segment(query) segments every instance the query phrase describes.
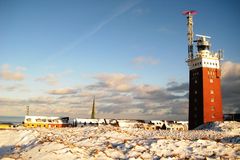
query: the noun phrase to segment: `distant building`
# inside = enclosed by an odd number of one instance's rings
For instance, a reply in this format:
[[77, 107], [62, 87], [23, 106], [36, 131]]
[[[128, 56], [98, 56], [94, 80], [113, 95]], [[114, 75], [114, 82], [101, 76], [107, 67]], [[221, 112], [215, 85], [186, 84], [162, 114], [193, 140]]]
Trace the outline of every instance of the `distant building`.
[[25, 116], [24, 123], [24, 127], [33, 128], [37, 127], [54, 128], [68, 127], [70, 126], [69, 121], [69, 117], [56, 117], [40, 116]]
[[13, 123], [1, 123], [0, 121], [0, 129], [7, 129], [15, 127]]
[[236, 121], [240, 122], [240, 113], [236, 114], [224, 114], [224, 121]]

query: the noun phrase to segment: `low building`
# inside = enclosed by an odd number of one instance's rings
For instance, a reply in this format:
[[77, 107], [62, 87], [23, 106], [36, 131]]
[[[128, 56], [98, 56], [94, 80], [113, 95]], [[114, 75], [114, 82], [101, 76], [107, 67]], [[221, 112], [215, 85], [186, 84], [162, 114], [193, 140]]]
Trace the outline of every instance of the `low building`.
[[240, 122], [240, 113], [235, 113], [237, 114], [224, 114], [224, 121], [236, 121]]
[[24, 122], [23, 126], [25, 127], [32, 128], [40, 127], [51, 128], [55, 128], [68, 127], [70, 125], [69, 122], [69, 117], [55, 117], [39, 116], [25, 116]]
[[13, 123], [7, 123], [3, 122], [5, 123], [0, 123], [0, 129], [7, 129], [14, 128], [15, 127]]

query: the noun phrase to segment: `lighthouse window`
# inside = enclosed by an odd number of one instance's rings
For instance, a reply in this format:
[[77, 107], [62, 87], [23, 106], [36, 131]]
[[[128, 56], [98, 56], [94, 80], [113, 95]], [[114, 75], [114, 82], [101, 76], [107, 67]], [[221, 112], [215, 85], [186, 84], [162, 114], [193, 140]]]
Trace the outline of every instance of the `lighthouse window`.
[[197, 103], [197, 98], [194, 98], [194, 102]]
[[210, 98], [212, 99], [209, 101], [214, 102], [214, 98]]
[[193, 74], [194, 76], [198, 75], [198, 72], [194, 72]]
[[210, 79], [210, 83], [213, 83], [213, 79]]
[[195, 80], [195, 84], [197, 84], [197, 80]]
[[195, 105], [194, 110], [197, 111], [197, 106], [196, 107]]
[[26, 119], [26, 121], [31, 122], [31, 118], [27, 118], [29, 119]]
[[215, 107], [213, 106], [211, 106], [211, 110], [214, 111], [215, 109]]
[[215, 118], [215, 114], [212, 114], [212, 118]]
[[210, 94], [214, 94], [214, 90], [212, 88], [210, 91]]
[[41, 122], [41, 119], [39, 118], [35, 120], [37, 121], [35, 122]]
[[195, 91], [195, 94], [197, 94], [197, 91]]

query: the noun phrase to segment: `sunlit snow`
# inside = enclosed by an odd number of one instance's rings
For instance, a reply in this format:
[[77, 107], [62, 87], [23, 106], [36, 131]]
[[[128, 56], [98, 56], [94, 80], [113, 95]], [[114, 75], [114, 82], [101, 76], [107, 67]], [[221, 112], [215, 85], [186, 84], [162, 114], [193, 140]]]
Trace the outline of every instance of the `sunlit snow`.
[[71, 128], [53, 128], [49, 129], [41, 128], [30, 129], [22, 128], [18, 128], [7, 130], [0, 130], [0, 158], [5, 159], [69, 159], [97, 159], [101, 160], [114, 159], [155, 159], [206, 159], [240, 159], [240, 122], [227, 122], [221, 123], [217, 122], [208, 125], [200, 126], [201, 130], [185, 131], [179, 131], [157, 130], [153, 131], [135, 128], [125, 128], [110, 126], [109, 125], [105, 126], [91, 127], [91, 126]]

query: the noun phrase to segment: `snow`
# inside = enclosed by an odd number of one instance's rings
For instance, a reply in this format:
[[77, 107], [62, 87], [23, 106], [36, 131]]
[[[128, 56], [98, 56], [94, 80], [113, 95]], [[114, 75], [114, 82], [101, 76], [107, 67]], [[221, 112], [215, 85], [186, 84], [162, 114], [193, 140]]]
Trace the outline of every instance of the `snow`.
[[208, 130], [221, 131], [225, 132], [229, 132], [233, 135], [240, 135], [240, 123], [238, 123], [234, 121], [227, 121], [223, 123], [221, 122], [214, 122], [202, 125], [197, 128], [197, 129]]
[[156, 160], [161, 159], [240, 159], [240, 134], [239, 130], [240, 126], [240, 122], [217, 122], [209, 124], [203, 125], [198, 128], [200, 130], [186, 131], [177, 131], [159, 130], [153, 131], [136, 128], [125, 128], [109, 126], [101, 126], [95, 127], [91, 126], [72, 128], [49, 128], [51, 129], [39, 128], [32, 129], [26, 128], [18, 128], [7, 130], [0, 130], [0, 158], [7, 160], [14, 159], [38, 159], [42, 160], [49, 159], [95, 159], [99, 160], [124, 159], [134, 160], [141, 159], [152, 159]]

